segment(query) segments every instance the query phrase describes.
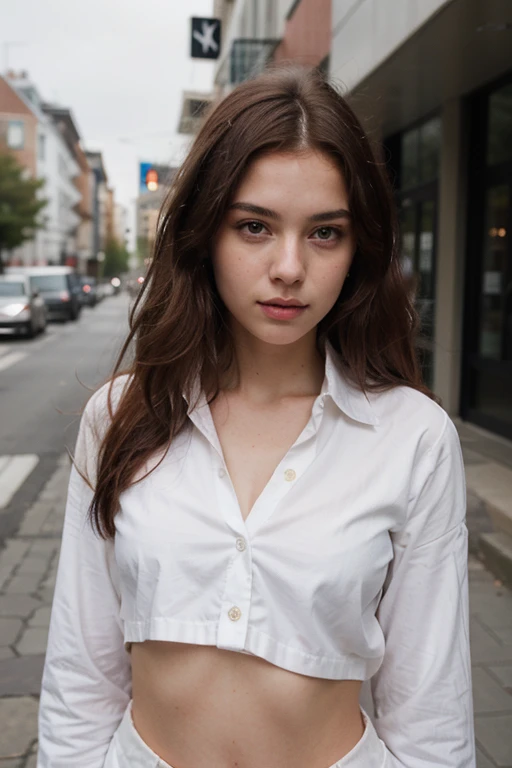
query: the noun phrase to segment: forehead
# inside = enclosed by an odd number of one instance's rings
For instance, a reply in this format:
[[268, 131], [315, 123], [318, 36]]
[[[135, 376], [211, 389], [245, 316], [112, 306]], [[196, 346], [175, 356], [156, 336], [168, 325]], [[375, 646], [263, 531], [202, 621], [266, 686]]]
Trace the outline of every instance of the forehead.
[[313, 150], [292, 152], [275, 152], [262, 155], [251, 162], [233, 198], [233, 202], [250, 202], [268, 206], [277, 210], [291, 203], [312, 208], [316, 211], [321, 210], [324, 201], [328, 208], [337, 207], [348, 207], [348, 191], [342, 170], [328, 154]]

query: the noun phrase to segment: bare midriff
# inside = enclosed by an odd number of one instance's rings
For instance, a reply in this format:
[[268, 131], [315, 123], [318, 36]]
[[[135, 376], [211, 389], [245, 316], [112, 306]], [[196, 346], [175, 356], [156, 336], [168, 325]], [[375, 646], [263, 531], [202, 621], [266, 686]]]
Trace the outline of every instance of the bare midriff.
[[175, 768], [280, 768], [288, 765], [297, 768], [328, 768], [350, 752], [365, 732], [359, 705], [361, 680], [327, 680], [288, 672], [255, 656], [222, 650], [215, 647], [156, 641], [132, 644], [133, 716], [134, 725], [144, 742], [163, 760]]

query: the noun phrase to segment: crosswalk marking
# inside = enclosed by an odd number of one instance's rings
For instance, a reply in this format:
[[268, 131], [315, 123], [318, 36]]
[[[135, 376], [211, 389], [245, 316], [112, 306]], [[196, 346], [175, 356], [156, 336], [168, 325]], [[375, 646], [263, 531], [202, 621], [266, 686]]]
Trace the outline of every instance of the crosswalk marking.
[[32, 454], [22, 455], [0, 456], [0, 509], [6, 506], [39, 462], [39, 456]]
[[23, 359], [27, 356], [27, 353], [19, 351], [20, 352], [16, 352], [8, 353], [0, 358], [0, 371], [4, 370], [10, 367]]
[[61, 329], [48, 328], [45, 334], [35, 340], [22, 342], [22, 346], [17, 351], [11, 351], [13, 347], [0, 345], [0, 371], [6, 370], [22, 360], [31, 352], [37, 352], [41, 347], [57, 340], [61, 335], [66, 335], [75, 329], [66, 327]]

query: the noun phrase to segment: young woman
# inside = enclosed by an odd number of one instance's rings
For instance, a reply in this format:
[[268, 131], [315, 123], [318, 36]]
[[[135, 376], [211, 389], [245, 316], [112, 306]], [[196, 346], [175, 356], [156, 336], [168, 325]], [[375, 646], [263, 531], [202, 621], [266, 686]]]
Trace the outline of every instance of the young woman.
[[[456, 429], [422, 382], [414, 351], [417, 320], [400, 272], [394, 207], [385, 174], [352, 110], [317, 71], [276, 70], [239, 86], [211, 112], [176, 180], [161, 217], [153, 261], [131, 319], [131, 331], [120, 360], [135, 341], [132, 363], [90, 399], [82, 420], [71, 478], [40, 705], [39, 768], [456, 768], [475, 767], [469, 644], [464, 472]], [[375, 710], [373, 721], [359, 703], [361, 683], [370, 678]]]

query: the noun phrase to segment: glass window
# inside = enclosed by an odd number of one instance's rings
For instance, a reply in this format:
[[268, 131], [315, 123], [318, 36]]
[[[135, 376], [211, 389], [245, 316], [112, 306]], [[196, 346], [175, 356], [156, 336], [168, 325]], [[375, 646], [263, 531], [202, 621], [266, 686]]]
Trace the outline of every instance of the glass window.
[[[507, 254], [508, 244], [508, 235], [507, 228], [510, 201], [508, 185], [504, 184], [489, 188], [486, 195], [483, 264], [482, 274], [479, 352], [482, 357], [498, 360], [503, 360], [506, 301], [510, 307], [511, 298], [510, 294], [512, 286], [506, 286], [508, 262]], [[512, 338], [512, 329], [508, 321], [508, 334]]]
[[38, 139], [38, 156], [39, 160], [45, 160], [46, 138], [44, 134], [43, 134], [39, 134]]
[[0, 282], [0, 297], [17, 297], [25, 295], [25, 287], [23, 283], [13, 282]]
[[439, 173], [439, 169], [441, 138], [441, 119], [437, 117], [426, 122], [420, 127], [419, 148], [420, 155], [419, 160], [419, 175], [420, 183], [425, 183], [437, 179]]
[[7, 144], [10, 149], [18, 150], [24, 148], [25, 138], [24, 122], [21, 120], [10, 120], [8, 123], [7, 140]]
[[441, 121], [440, 117], [434, 117], [419, 126], [404, 133], [401, 140], [401, 188], [408, 189], [437, 180], [439, 172], [440, 149], [441, 143]]
[[66, 275], [62, 274], [63, 275], [35, 275], [30, 277], [32, 287], [38, 289], [42, 292], [67, 290], [68, 287], [66, 279]]
[[402, 136], [401, 159], [401, 188], [409, 188], [415, 186], [419, 183], [418, 164], [419, 130], [414, 129], [406, 132]]
[[409, 278], [413, 275], [415, 267], [415, 248], [416, 234], [415, 209], [409, 200], [404, 200], [402, 204], [401, 215], [401, 254], [402, 268], [405, 276]]
[[432, 339], [434, 327], [435, 288], [434, 281], [434, 205], [434, 201], [424, 201], [420, 207], [420, 221], [418, 266], [417, 270], [418, 278], [417, 307], [421, 320], [422, 332], [426, 338]]
[[491, 94], [489, 100], [488, 134], [487, 161], [488, 165], [493, 165], [512, 159], [512, 82]]
[[512, 388], [512, 376], [505, 371], [482, 370], [475, 372], [474, 380], [474, 391], [473, 406], [484, 415], [505, 423], [512, 424], [512, 398], [509, 396]]

